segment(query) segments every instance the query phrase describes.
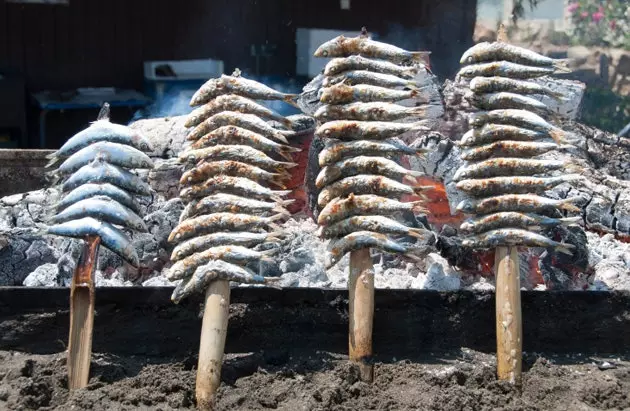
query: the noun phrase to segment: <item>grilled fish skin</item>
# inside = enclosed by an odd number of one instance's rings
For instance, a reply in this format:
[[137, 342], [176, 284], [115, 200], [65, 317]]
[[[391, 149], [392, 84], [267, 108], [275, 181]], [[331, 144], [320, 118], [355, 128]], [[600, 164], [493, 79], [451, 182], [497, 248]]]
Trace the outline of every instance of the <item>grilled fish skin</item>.
[[222, 160], [210, 162], [204, 161], [195, 167], [185, 172], [180, 179], [180, 185], [185, 186], [197, 183], [201, 183], [209, 178], [220, 175], [244, 177], [254, 181], [264, 181], [273, 183], [282, 187], [282, 181], [291, 176], [286, 174], [272, 173], [252, 165], [232, 160]]
[[318, 206], [323, 207], [336, 197], [345, 197], [351, 194], [359, 195], [366, 194], [374, 194], [382, 196], [392, 196], [415, 195], [423, 196], [421, 193], [426, 187], [412, 187], [398, 182], [392, 179], [378, 175], [367, 175], [363, 174], [361, 175], [347, 177], [337, 181], [326, 187], [321, 191], [318, 197]]
[[558, 149], [566, 147], [557, 145], [556, 143], [519, 141], [502, 140], [476, 147], [468, 148], [461, 153], [461, 158], [466, 161], [479, 161], [487, 159], [491, 157], [534, 157]]
[[212, 116], [195, 127], [187, 136], [187, 140], [197, 140], [203, 136], [223, 126], [235, 126], [252, 131], [266, 137], [274, 139], [284, 144], [288, 143], [286, 136], [295, 134], [293, 131], [279, 130], [274, 128], [263, 120], [256, 116], [251, 114], [244, 114], [239, 112], [227, 111], [223, 111]]
[[272, 190], [244, 177], [239, 177], [220, 175], [207, 179], [205, 182], [189, 186], [180, 191], [180, 197], [185, 200], [203, 197], [222, 192], [253, 198], [268, 200], [272, 200], [277, 202], [282, 201], [281, 197], [290, 193], [290, 190], [282, 191]]
[[295, 106], [294, 100], [298, 95], [281, 93], [259, 82], [238, 76], [221, 75], [221, 77], [208, 80], [205, 84], [201, 86], [193, 96], [190, 103], [191, 107], [198, 106], [203, 104], [218, 96], [229, 94], [233, 94], [255, 100], [281, 100]]
[[375, 121], [359, 121], [337, 120], [325, 123], [316, 129], [315, 134], [321, 137], [327, 138], [344, 140], [367, 139], [386, 139], [394, 137], [410, 131], [430, 131], [429, 122], [424, 120], [413, 123], [379, 122]]
[[401, 166], [394, 161], [381, 157], [358, 156], [340, 161], [340, 162], [326, 166], [321, 170], [316, 179], [315, 184], [317, 188], [322, 188], [342, 178], [362, 174], [370, 174], [381, 175], [395, 179], [401, 179], [405, 177], [419, 177], [425, 174], [422, 172], [409, 170]]
[[87, 217], [92, 217], [96, 219], [114, 224], [131, 228], [143, 232], [147, 232], [147, 227], [143, 220], [130, 209], [108, 197], [104, 196], [86, 198], [71, 205], [52, 218], [52, 222], [56, 224]]
[[482, 179], [472, 179], [459, 181], [456, 186], [459, 190], [463, 191], [472, 196], [481, 197], [508, 194], [516, 194], [539, 193], [546, 191], [560, 184], [567, 183], [571, 183], [583, 179], [583, 176], [576, 174], [571, 174], [552, 177], [530, 177], [526, 176], [520, 177], [515, 176], [486, 178]]
[[531, 94], [546, 95], [554, 98], [558, 100], [562, 100], [564, 96], [560, 93], [554, 91], [548, 87], [541, 85], [537, 83], [503, 77], [474, 77], [470, 83], [470, 90], [479, 94], [485, 93], [508, 92], [522, 94]]
[[280, 202], [267, 202], [225, 193], [217, 193], [188, 203], [180, 217], [180, 222], [192, 217], [204, 214], [211, 214], [221, 212], [228, 212], [240, 214], [257, 214], [272, 213], [277, 214], [288, 213], [283, 207], [291, 203], [295, 200], [284, 200]]
[[316, 57], [322, 57], [326, 58], [337, 57], [346, 57], [354, 55], [359, 55], [370, 58], [387, 60], [393, 62], [414, 62], [425, 63], [430, 55], [429, 51], [417, 51], [411, 52], [386, 43], [379, 42], [363, 36], [351, 37], [351, 38], [341, 35], [320, 45], [313, 55]]
[[469, 214], [487, 214], [505, 211], [511, 211], [537, 213], [559, 209], [578, 213], [582, 210], [573, 203], [581, 197], [568, 198], [560, 200], [550, 199], [536, 195], [524, 194], [509, 194], [507, 195], [495, 196], [477, 200], [467, 199], [460, 202], [456, 207], [458, 211]]
[[427, 213], [424, 201], [402, 202], [392, 199], [371, 194], [363, 195], [356, 195], [352, 194], [345, 198], [336, 198], [330, 201], [322, 210], [318, 216], [318, 224], [323, 226], [331, 224], [356, 215], [382, 215], [389, 216], [393, 213], [402, 212]]
[[400, 65], [384, 60], [363, 57], [358, 55], [353, 55], [348, 57], [334, 58], [327, 63], [324, 70], [324, 76], [333, 76], [346, 71], [357, 70], [368, 70], [380, 73], [389, 74], [406, 78], [412, 78], [418, 74], [420, 70], [419, 65], [409, 66]]
[[295, 167], [298, 164], [287, 162], [276, 161], [261, 151], [246, 145], [217, 145], [201, 149], [193, 150], [187, 150], [180, 153], [178, 159], [180, 163], [197, 163], [201, 161], [213, 161], [232, 160], [252, 165], [271, 172], [282, 172], [289, 168]]
[[465, 94], [464, 98], [472, 105], [480, 109], [486, 110], [505, 109], [521, 109], [547, 116], [555, 115], [555, 113], [546, 105], [537, 99], [509, 92], [502, 92], [478, 94], [470, 91]]
[[504, 124], [496, 124], [486, 123], [479, 128], [471, 129], [465, 133], [457, 144], [464, 147], [472, 147], [496, 142], [504, 140], [537, 142], [546, 142], [545, 140], [553, 141], [548, 133], [527, 129], [527, 128]]
[[79, 201], [98, 196], [106, 196], [123, 205], [138, 214], [141, 212], [140, 206], [133, 197], [126, 191], [112, 184], [106, 183], [102, 184], [88, 183], [80, 186], [71, 191], [60, 201], [53, 206], [58, 212]]
[[506, 61], [494, 61], [496, 62], [480, 63], [462, 67], [458, 73], [458, 77], [471, 78], [480, 76], [485, 77], [494, 77], [498, 76], [516, 79], [528, 79], [550, 75], [558, 72], [558, 70], [552, 67], [538, 67], [519, 64]]
[[139, 259], [133, 245], [128, 237], [112, 225], [106, 222], [100, 221], [90, 217], [84, 218], [50, 226], [46, 230], [47, 234], [78, 238], [84, 238], [88, 236], [99, 236], [103, 246], [120, 256], [136, 268], [139, 264]]
[[492, 248], [500, 246], [518, 246], [539, 247], [552, 248], [559, 252], [570, 255], [574, 255], [572, 251], [575, 247], [574, 245], [561, 243], [551, 240], [544, 236], [527, 230], [512, 228], [502, 228], [493, 230], [464, 239], [461, 244], [465, 247], [476, 248]]
[[131, 146], [105, 141], [100, 141], [83, 148], [70, 156], [60, 165], [56, 171], [61, 174], [69, 174], [92, 162], [97, 156], [110, 164], [125, 168], [140, 169], [148, 169], [153, 168], [153, 162], [145, 153]]
[[540, 160], [521, 158], [490, 158], [490, 159], [464, 166], [459, 168], [451, 180], [456, 182], [466, 179], [498, 177], [507, 175], [514, 176], [527, 176], [535, 174], [539, 174], [562, 169], [568, 165], [565, 161], [547, 160]]
[[502, 42], [481, 42], [468, 49], [462, 56], [460, 60], [460, 64], [465, 65], [502, 60], [525, 65], [552, 68], [558, 71], [568, 72], [572, 71], [568, 67], [568, 60], [553, 59], [542, 55], [525, 48]]
[[150, 186], [136, 175], [124, 169], [114, 165], [109, 164], [98, 157], [94, 161], [82, 167], [68, 178], [62, 185], [62, 191], [67, 192], [87, 183], [108, 183], [130, 192], [147, 196], [151, 194]]
[[171, 257], [171, 261], [178, 261], [193, 254], [200, 252], [212, 247], [232, 245], [235, 246], [249, 247], [260, 244], [264, 242], [273, 242], [278, 241], [279, 233], [262, 233], [240, 232], [217, 232], [189, 239], [177, 245], [173, 250]]
[[582, 216], [563, 218], [552, 218], [533, 213], [509, 212], [500, 212], [468, 219], [461, 224], [460, 229], [465, 232], [476, 234], [500, 228], [519, 228], [531, 230], [541, 227], [552, 227], [562, 225], [570, 225], [577, 224], [582, 221]]
[[327, 226], [320, 227], [319, 234], [321, 238], [331, 239], [341, 237], [357, 231], [367, 231], [376, 232], [382, 234], [407, 235], [419, 238], [424, 238], [428, 235], [426, 229], [409, 227], [393, 219], [383, 216], [375, 216], [353, 216]]
[[323, 167], [337, 162], [346, 157], [365, 155], [379, 155], [383, 156], [404, 154], [411, 155], [419, 155], [428, 152], [423, 148], [412, 148], [398, 141], [375, 141], [358, 140], [354, 141], [344, 142], [343, 141], [326, 144], [323, 150], [319, 153], [318, 158], [319, 165]]
[[223, 212], [209, 215], [204, 215], [188, 219], [178, 224], [169, 235], [168, 241], [170, 242], [186, 240], [190, 238], [221, 231], [250, 231], [257, 230], [262, 233], [266, 228], [278, 228], [273, 222], [284, 216], [281, 214], [270, 217], [263, 217], [243, 214], [227, 213]]
[[333, 76], [329, 76], [324, 79], [322, 85], [326, 87], [341, 83], [352, 85], [362, 84], [393, 88], [402, 87], [414, 89], [418, 87], [416, 82], [414, 80], [398, 77], [394, 75], [380, 73], [364, 70], [358, 70], [354, 71], [349, 71]]
[[337, 120], [379, 121], [394, 121], [409, 117], [416, 117], [431, 118], [439, 116], [442, 111], [441, 107], [434, 105], [425, 105], [413, 107], [402, 106], [398, 104], [383, 102], [370, 102], [366, 103], [359, 102], [341, 105], [323, 105], [314, 113], [314, 117], [321, 122]]
[[280, 115], [248, 98], [237, 95], [221, 95], [202, 106], [194, 110], [188, 115], [185, 123], [185, 127], [193, 127], [198, 125], [213, 115], [223, 111], [230, 111], [256, 115], [256, 116], [279, 122], [289, 129], [293, 126], [293, 122], [285, 117]]
[[129, 127], [109, 122], [108, 120], [98, 120], [85, 129], [76, 134], [63, 144], [60, 149], [46, 157], [51, 161], [45, 167], [51, 167], [62, 158], [68, 157], [83, 148], [91, 144], [101, 141], [123, 144], [131, 146], [143, 152], [150, 152], [154, 150], [148, 140], [139, 132]]
[[341, 83], [329, 87], [321, 88], [319, 98], [322, 103], [331, 104], [343, 104], [355, 102], [392, 102], [415, 98], [417, 98], [426, 103], [428, 100], [422, 96], [419, 90], [394, 90], [382, 87], [367, 85], [359, 85], [351, 86]]

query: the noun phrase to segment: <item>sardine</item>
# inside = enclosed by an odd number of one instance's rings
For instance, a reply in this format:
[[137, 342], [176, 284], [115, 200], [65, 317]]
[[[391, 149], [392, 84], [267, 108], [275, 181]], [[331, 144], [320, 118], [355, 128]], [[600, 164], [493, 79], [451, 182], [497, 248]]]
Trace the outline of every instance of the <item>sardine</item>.
[[[398, 90], [375, 86], [367, 85], [360, 85], [350, 86], [342, 83], [320, 89], [321, 95], [318, 96], [322, 103], [331, 104], [343, 104], [355, 102], [392, 102], [409, 99], [422, 97], [421, 93], [417, 90]], [[426, 98], [419, 102], [429, 102]]]
[[358, 55], [353, 55], [348, 57], [334, 58], [326, 64], [324, 71], [324, 76], [332, 76], [346, 71], [355, 70], [368, 70], [381, 73], [394, 75], [407, 78], [413, 78], [419, 73], [420, 69], [419, 65], [411, 66], [405, 66], [396, 64], [389, 61], [363, 57]]
[[103, 141], [128, 145], [144, 152], [150, 152], [154, 150], [148, 140], [138, 131], [122, 125], [112, 123], [107, 120], [98, 120], [85, 129], [76, 134], [63, 144], [61, 148], [55, 152], [45, 157], [51, 161], [45, 167], [49, 167], [55, 164], [59, 159], [67, 157], [85, 147], [96, 142]]
[[344, 177], [348, 177], [363, 174], [369, 174], [382, 175], [390, 178], [399, 179], [406, 177], [418, 177], [424, 175], [424, 172], [409, 170], [401, 166], [394, 161], [381, 157], [358, 156], [340, 161], [340, 162], [326, 166], [321, 170], [316, 179], [315, 184], [317, 188], [322, 188]]
[[[325, 259], [325, 268], [329, 269], [339, 262], [344, 255], [349, 252], [361, 249], [370, 248], [377, 248], [386, 252], [405, 254], [411, 251], [410, 249], [400, 244], [393, 241], [386, 235], [369, 231], [357, 231], [330, 242], [327, 251]], [[415, 258], [415, 256], [409, 255], [409, 257]]]
[[322, 57], [326, 58], [339, 57], [346, 57], [358, 54], [365, 57], [376, 59], [381, 59], [393, 62], [415, 62], [426, 63], [431, 52], [427, 51], [417, 51], [411, 52], [386, 43], [375, 41], [366, 36], [348, 37], [341, 35], [320, 45], [313, 55], [316, 57]]
[[222, 212], [228, 212], [242, 214], [251, 214], [258, 215], [266, 213], [283, 214], [288, 213], [283, 207], [291, 203], [295, 200], [284, 200], [280, 202], [266, 202], [224, 193], [217, 193], [188, 203], [180, 217], [180, 222], [192, 217], [203, 214], [210, 214]]
[[461, 154], [461, 158], [466, 161], [478, 161], [487, 159], [491, 157], [534, 157], [562, 147], [552, 142], [538, 142], [516, 141], [504, 140], [464, 150]]
[[268, 138], [249, 130], [234, 126], [222, 126], [194, 142], [189, 149], [199, 149], [219, 145], [228, 145], [232, 144], [239, 145], [247, 145], [261, 151], [277, 153], [289, 161], [292, 159], [291, 154], [302, 150], [288, 145], [277, 143]]
[[140, 213], [141, 209], [140, 206], [133, 197], [133, 196], [126, 191], [114, 185], [108, 183], [102, 184], [87, 183], [76, 188], [66, 195], [62, 200], [57, 203], [54, 207], [58, 212], [73, 204], [85, 199], [100, 196], [106, 196], [127, 207], [136, 213]]
[[205, 120], [194, 128], [187, 136], [187, 140], [196, 140], [209, 133], [223, 126], [235, 126], [250, 130], [265, 137], [272, 138], [282, 143], [288, 143], [286, 136], [295, 134], [293, 131], [280, 130], [276, 129], [255, 115], [229, 111], [222, 111]]
[[314, 113], [314, 117], [321, 122], [336, 120], [382, 121], [393, 121], [409, 117], [431, 118], [440, 116], [442, 112], [442, 108], [437, 105], [425, 105], [414, 107], [408, 107], [397, 104], [384, 102], [379, 102], [363, 103], [359, 102], [342, 105], [323, 105]]
[[493, 248], [501, 246], [518, 246], [539, 247], [552, 248], [565, 254], [572, 255], [572, 251], [576, 246], [569, 244], [561, 243], [551, 240], [543, 235], [526, 230], [520, 229], [504, 228], [493, 230], [467, 238], [462, 241], [462, 246], [466, 247], [482, 249], [489, 248]]
[[544, 115], [554, 115], [554, 112], [542, 102], [534, 98], [509, 92], [502, 92], [478, 94], [470, 91], [465, 94], [464, 98], [472, 105], [479, 109], [487, 110], [504, 109], [521, 109], [530, 111]]
[[74, 189], [79, 186], [88, 183], [109, 183], [127, 191], [147, 196], [151, 194], [149, 185], [136, 175], [124, 169], [114, 165], [109, 164], [98, 157], [93, 161], [82, 167], [68, 178], [62, 185], [62, 191], [67, 192]]
[[452, 178], [453, 181], [460, 181], [465, 179], [497, 177], [502, 176], [526, 176], [544, 173], [561, 169], [568, 165], [565, 161], [547, 160], [540, 160], [521, 158], [490, 158], [490, 159], [460, 167]]
[[357, 231], [367, 231], [376, 232], [382, 234], [407, 235], [419, 238], [425, 238], [427, 235], [427, 229], [409, 227], [393, 219], [383, 216], [371, 216], [353, 216], [328, 226], [320, 227], [319, 234], [322, 238], [331, 239], [341, 237]]
[[209, 215], [204, 215], [188, 219], [178, 224], [169, 235], [168, 241], [172, 243], [175, 241], [181, 242], [190, 238], [221, 231], [251, 231], [256, 230], [263, 232], [265, 228], [271, 228], [278, 231], [279, 227], [274, 222], [285, 216], [282, 214], [270, 217], [263, 217], [252, 215], [228, 213], [216, 213]]
[[139, 266], [139, 258], [129, 238], [121, 231], [109, 223], [89, 217], [76, 220], [50, 226], [46, 230], [47, 234], [78, 238], [84, 238], [90, 236], [99, 236], [103, 246], [120, 256], [135, 267]]
[[546, 191], [560, 184], [567, 183], [571, 183], [583, 179], [583, 176], [576, 174], [568, 174], [554, 177], [531, 177], [527, 176], [519, 177], [512, 176], [506, 177], [499, 177], [479, 179], [471, 179], [459, 181], [456, 185], [458, 189], [463, 191], [472, 196], [479, 197], [507, 194], [516, 194], [539, 193]]
[[216, 161], [231, 160], [253, 165], [267, 171], [276, 172], [281, 172], [289, 168], [296, 167], [295, 163], [276, 161], [261, 151], [246, 145], [217, 145], [211, 147], [195, 150], [185, 150], [179, 154], [179, 162], [184, 163], [197, 163], [202, 160], [209, 161]]
[[319, 193], [318, 200], [318, 205], [323, 207], [336, 197], [345, 197], [351, 194], [359, 195], [368, 194], [373, 194], [381, 196], [395, 196], [412, 195], [423, 196], [422, 192], [427, 187], [412, 187], [383, 176], [375, 175], [358, 175], [341, 179], [327, 186]]
[[387, 198], [374, 195], [356, 195], [352, 194], [345, 198], [336, 198], [330, 201], [321, 211], [318, 216], [318, 225], [328, 225], [345, 219], [352, 216], [361, 215], [382, 215], [389, 216], [397, 212], [429, 213], [425, 206], [425, 201], [401, 202], [397, 200]]
[[429, 121], [425, 120], [413, 123], [380, 122], [376, 121], [359, 121], [338, 120], [325, 123], [316, 129], [315, 135], [326, 138], [347, 140], [370, 139], [386, 139], [397, 136], [410, 131], [430, 131]]
[[131, 228], [143, 232], [147, 232], [147, 227], [143, 221], [138, 215], [128, 208], [108, 197], [104, 196], [98, 196], [85, 199], [71, 205], [61, 212], [52, 218], [52, 222], [56, 224], [87, 217], [91, 217], [114, 224]]
[[176, 304], [185, 298], [196, 292], [200, 292], [205, 289], [213, 281], [218, 280], [235, 281], [240, 283], [259, 284], [263, 284], [273, 280], [256, 274], [250, 270], [240, 266], [219, 260], [214, 260], [196, 269], [192, 277], [181, 282], [174, 290], [171, 299]]
[[550, 75], [558, 72], [557, 69], [550, 67], [538, 67], [519, 64], [506, 61], [494, 61], [496, 62], [482, 63], [462, 67], [457, 75], [466, 78], [471, 78], [479, 76], [490, 77], [498, 76], [516, 79], [528, 79]]
[[485, 93], [508, 92], [522, 94], [531, 94], [546, 95], [554, 98], [560, 101], [564, 97], [562, 93], [556, 92], [548, 87], [537, 83], [503, 77], [476, 77], [471, 80], [469, 87], [472, 91], [479, 94]]
[[362, 84], [393, 88], [402, 87], [414, 89], [418, 88], [417, 84], [414, 80], [398, 77], [394, 75], [362, 70], [358, 70], [356, 71], [349, 71], [333, 76], [326, 77], [323, 81], [322, 86], [327, 87], [337, 84], [342, 83], [349, 85], [355, 85]]
[[471, 129], [465, 133], [457, 144], [461, 146], [469, 147], [482, 145], [504, 140], [523, 141], [538, 141], [551, 140], [549, 134], [545, 132], [536, 131], [521, 127], [510, 125], [485, 123], [481, 128]]
[[505, 124], [512, 125], [548, 134], [556, 143], [561, 144], [568, 142], [566, 132], [552, 125], [539, 116], [526, 110], [512, 109], [499, 109], [495, 110], [478, 112], [470, 114], [469, 121], [474, 128], [479, 128], [488, 123], [499, 124]]
[[193, 198], [199, 198], [222, 192], [253, 198], [268, 200], [272, 200], [277, 202], [282, 201], [281, 197], [290, 193], [290, 190], [282, 191], [270, 189], [244, 177], [239, 177], [220, 175], [208, 179], [202, 183], [192, 185], [185, 188], [180, 191], [180, 196], [182, 199], [189, 200]]
[[477, 200], [467, 199], [461, 201], [456, 207], [458, 211], [468, 214], [487, 214], [506, 211], [511, 211], [531, 213], [538, 213], [559, 209], [578, 213], [582, 212], [580, 208], [573, 203], [582, 197], [567, 198], [558, 200], [529, 194], [509, 194], [507, 195], [495, 196]]
[[335, 163], [343, 158], [364, 155], [378, 155], [382, 156], [406, 154], [409, 155], [416, 155], [423, 154], [428, 151], [424, 148], [412, 148], [398, 141], [371, 141], [359, 140], [355, 141], [328, 143], [318, 155], [318, 161], [320, 166], [324, 166]]
[[291, 176], [286, 174], [272, 173], [264, 170], [258, 167], [248, 164], [231, 160], [222, 160], [220, 161], [214, 161], [210, 162], [204, 161], [184, 173], [180, 179], [180, 184], [184, 186], [203, 182], [209, 178], [220, 175], [244, 177], [256, 181], [260, 181], [271, 182], [279, 186], [283, 187], [283, 181]]
[[145, 153], [131, 146], [104, 141], [100, 141], [86, 147], [73, 154], [62, 163], [56, 171], [63, 174], [69, 174], [92, 162], [97, 156], [108, 163], [121, 167], [135, 169], [148, 169], [153, 168], [153, 162]]
[[500, 212], [468, 219], [461, 224], [460, 229], [465, 232], [476, 234], [500, 228], [519, 228], [531, 230], [539, 229], [542, 227], [552, 227], [560, 225], [572, 225], [583, 221], [582, 216], [563, 218], [552, 218], [532, 213], [510, 212]]
[[172, 282], [192, 275], [198, 267], [214, 260], [220, 260], [239, 265], [244, 265], [250, 262], [264, 260], [268, 260], [270, 255], [278, 251], [274, 249], [263, 251], [256, 251], [240, 246], [227, 245], [223, 246], [218, 246], [209, 248], [203, 251], [189, 256], [175, 263], [169, 270], [165, 276]]
[[481, 42], [468, 49], [462, 56], [460, 60], [460, 64], [465, 65], [486, 62], [494, 62], [500, 60], [526, 65], [550, 68], [563, 72], [570, 72], [568, 65], [569, 60], [563, 60], [550, 58], [525, 48], [502, 42]]
[[200, 252], [212, 247], [231, 245], [236, 246], [249, 247], [260, 244], [264, 242], [272, 242], [278, 240], [278, 233], [262, 233], [240, 232], [217, 232], [189, 239], [177, 245], [171, 255], [171, 261], [178, 261], [195, 253]]
[[190, 106], [198, 106], [203, 104], [218, 96], [229, 94], [234, 94], [256, 100], [281, 100], [295, 106], [294, 99], [298, 96], [294, 94], [287, 94], [279, 92], [259, 82], [238, 76], [221, 75], [221, 77], [211, 79], [201, 86], [191, 99]]
[[221, 95], [202, 106], [192, 111], [187, 117], [185, 124], [188, 128], [196, 126], [213, 115], [223, 111], [230, 111], [251, 114], [281, 123], [288, 128], [292, 128], [292, 121], [280, 115], [248, 98], [237, 95]]

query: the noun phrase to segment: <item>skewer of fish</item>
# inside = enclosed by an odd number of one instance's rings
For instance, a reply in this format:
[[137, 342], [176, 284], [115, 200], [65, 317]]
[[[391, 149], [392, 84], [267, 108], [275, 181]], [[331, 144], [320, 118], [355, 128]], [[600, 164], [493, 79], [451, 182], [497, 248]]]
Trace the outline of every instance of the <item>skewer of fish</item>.
[[[205, 292], [205, 306], [201, 337], [196, 389], [197, 403], [201, 409], [211, 409], [220, 380], [220, 372], [225, 340], [231, 281], [252, 284], [270, 284], [274, 279], [264, 277], [251, 270], [253, 264], [271, 260], [282, 237], [282, 231], [278, 223], [291, 214], [284, 207], [292, 202], [283, 198], [290, 191], [282, 190], [293, 166], [292, 155], [300, 150], [290, 146], [289, 141], [293, 134], [291, 121], [260, 104], [258, 100], [278, 100], [294, 104], [295, 95], [281, 93], [255, 81], [244, 78], [237, 69], [234, 74], [208, 80], [193, 96], [190, 105], [198, 107], [187, 117], [186, 126], [190, 128], [187, 139], [193, 142], [178, 156], [186, 169], [180, 180], [180, 196], [186, 205], [178, 223], [167, 240], [175, 245], [171, 258], [174, 263], [166, 275], [172, 281], [181, 281], [176, 287], [171, 298], [175, 304], [195, 293]], [[269, 244], [273, 247], [260, 252], [253, 247]], [[268, 121], [279, 123], [283, 128], [275, 128]]]
[[52, 208], [48, 226], [44, 233], [85, 240], [84, 248], [73, 277], [70, 294], [70, 331], [68, 349], [68, 382], [71, 389], [86, 387], [88, 381], [94, 313], [95, 288], [93, 275], [98, 258], [98, 246], [102, 245], [118, 255], [129, 264], [137, 267], [140, 262], [131, 240], [122, 229], [146, 232], [147, 228], [140, 214], [140, 208], [135, 197], [149, 195], [151, 190], [148, 184], [130, 170], [135, 169], [151, 169], [154, 163], [146, 153], [152, 151], [150, 143], [137, 131], [129, 127], [109, 122], [109, 106], [106, 102], [95, 122], [69, 139], [61, 148], [49, 156], [48, 168], [61, 162], [58, 168], [50, 173], [59, 187], [63, 197]]
[[[403, 255], [417, 261], [414, 245], [401, 245], [393, 236], [402, 236], [420, 239], [425, 239], [429, 233], [425, 229], [410, 227], [396, 220], [393, 214], [403, 211], [424, 212], [421, 202], [402, 203], [397, 200], [403, 195], [416, 195], [422, 197], [424, 188], [404, 184], [405, 179], [414, 181], [423, 174], [403, 168], [395, 159], [401, 155], [422, 155], [423, 149], [415, 149], [392, 139], [405, 133], [430, 131], [432, 123], [425, 119], [438, 115], [439, 111], [432, 103], [429, 73], [423, 63], [428, 56], [429, 52], [412, 52], [370, 39], [365, 29], [359, 37], [351, 38], [340, 36], [321, 45], [315, 52], [315, 57], [334, 57], [324, 68], [324, 79], [318, 97], [322, 105], [314, 115], [319, 124], [315, 133], [326, 143], [318, 158], [321, 169], [314, 183], [320, 191], [318, 195], [320, 236], [330, 240], [325, 263], [327, 269], [338, 263], [344, 255], [350, 254], [349, 290], [350, 294], [350, 358], [359, 365], [361, 377], [365, 382], [373, 379], [373, 366], [364, 361], [371, 356], [372, 334], [373, 280], [370, 249]], [[424, 104], [412, 108], [399, 103], [405, 100]]]

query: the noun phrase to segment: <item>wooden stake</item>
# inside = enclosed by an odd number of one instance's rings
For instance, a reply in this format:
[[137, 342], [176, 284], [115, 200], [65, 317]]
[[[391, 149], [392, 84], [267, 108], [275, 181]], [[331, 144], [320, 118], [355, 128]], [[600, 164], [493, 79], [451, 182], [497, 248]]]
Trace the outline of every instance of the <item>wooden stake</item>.
[[522, 378], [522, 323], [520, 293], [519, 262], [516, 247], [498, 247], [495, 252], [496, 294], [496, 323], [497, 345], [497, 375], [500, 380], [506, 380], [517, 386], [521, 386]]
[[349, 293], [349, 359], [359, 366], [361, 380], [368, 382], [373, 382], [372, 341], [374, 306], [374, 271], [369, 249], [361, 249], [350, 253], [349, 279], [348, 283]]
[[215, 409], [216, 393], [221, 381], [221, 370], [228, 324], [230, 297], [229, 281], [223, 280], [215, 280], [209, 286], [206, 292], [204, 312], [202, 325], [196, 385], [196, 392], [197, 406], [199, 410], [208, 411]]
[[93, 236], [86, 238], [84, 248], [74, 273], [70, 294], [70, 328], [68, 348], [68, 375], [69, 389], [85, 388], [88, 383], [91, 357], [95, 298], [95, 288], [93, 276], [96, 264], [101, 237]]

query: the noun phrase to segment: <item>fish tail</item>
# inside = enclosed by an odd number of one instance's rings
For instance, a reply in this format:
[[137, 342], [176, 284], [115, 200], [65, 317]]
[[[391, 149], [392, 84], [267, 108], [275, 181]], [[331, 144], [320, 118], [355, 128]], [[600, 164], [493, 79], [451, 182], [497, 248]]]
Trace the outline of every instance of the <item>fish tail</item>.
[[410, 115], [416, 115], [420, 117], [427, 118], [432, 118], [441, 116], [443, 112], [443, 108], [438, 105], [431, 104], [429, 105], [423, 105], [409, 108], [408, 113]]
[[277, 153], [284, 159], [290, 162], [293, 160], [293, 157], [292, 157], [290, 152], [286, 151], [281, 151]]
[[290, 162], [280, 162], [280, 165], [287, 168], [294, 168], [294, 167], [298, 166], [298, 163]]
[[267, 234], [266, 239], [266, 241], [272, 242], [276, 241], [280, 241], [284, 235], [284, 232], [281, 230], [277, 230], [279, 231], [274, 231]]
[[61, 178], [61, 174], [58, 170], [54, 170], [46, 173], [45, 172], [45, 177], [47, 181], [49, 181], [52, 186], [57, 185], [57, 184]]
[[272, 223], [271, 222], [267, 224], [268, 228], [272, 230], [272, 232], [278, 232], [282, 231], [282, 228], [278, 224]]
[[564, 170], [565, 172], [580, 174], [584, 172], [584, 167], [583, 167], [578, 164], [573, 163], [569, 163], [565, 165]]
[[273, 222], [280, 220], [286, 217], [287, 216], [287, 212], [280, 212], [270, 217], [268, 217], [268, 221]]
[[556, 251], [569, 255], [573, 256], [573, 249], [575, 249], [575, 245], [571, 244], [561, 243], [559, 243], [554, 247]]
[[299, 94], [286, 94], [284, 98], [283, 96], [283, 101], [299, 109], [300, 108], [297, 103], [296, 101], [299, 96]]
[[279, 206], [285, 207], [294, 203], [295, 201], [295, 199], [279, 199], [281, 200], [276, 200]]
[[281, 205], [279, 204], [275, 206], [274, 206], [271, 211], [278, 213], [287, 217], [288, 217], [292, 214]]
[[431, 131], [432, 127], [434, 126], [435, 122], [430, 120], [424, 120], [413, 123], [411, 131]]
[[432, 53], [429, 51], [414, 51], [416, 52], [411, 52], [411, 56], [414, 61], [427, 65], [429, 64], [429, 55]]
[[569, 225], [577, 224], [583, 221], [583, 219], [581, 216], [577, 216], [575, 217], [571, 217], [561, 218], [558, 220], [561, 224], [566, 226]]
[[556, 72], [567, 73], [573, 72], [572, 71], [572, 70], [569, 66], [571, 62], [571, 59], [557, 59], [553, 61], [553, 66]]
[[417, 184], [418, 181], [417, 180], [415, 176], [411, 175], [405, 175], [403, 178], [403, 180], [407, 182], [408, 184], [413, 185]]
[[53, 153], [46, 156], [46, 158], [50, 160], [49, 161], [45, 166], [45, 168], [47, 168], [51, 167], [57, 163], [60, 159], [56, 155], [56, 153]]
[[426, 208], [426, 204], [424, 200], [417, 200], [419, 201], [415, 201], [411, 202], [411, 207], [412, 211], [416, 214], [425, 214], [429, 212], [430, 211]]
[[259, 251], [259, 252], [263, 257], [263, 259], [267, 259], [264, 257], [268, 257], [278, 253], [279, 249], [280, 248], [275, 247], [268, 250]]
[[566, 198], [568, 199], [561, 200], [558, 207], [566, 211], [573, 212], [581, 213], [582, 210], [572, 202], [576, 200], [576, 198]]
[[302, 149], [288, 145], [285, 145], [280, 148], [280, 149], [285, 152], [294, 153], [301, 152], [302, 150]]
[[426, 237], [426, 230], [422, 228], [409, 228], [408, 234], [416, 238], [423, 239]]
[[[289, 143], [285, 135], [279, 130], [276, 131], [278, 132], [274, 133], [274, 137], [279, 141], [284, 144], [289, 144]], [[289, 131], [289, 133], [294, 133], [290, 131]]]
[[549, 133], [550, 137], [559, 145], [563, 145], [567, 143], [567, 133], [564, 131], [560, 129], [553, 129], [549, 131]]
[[550, 90], [549, 92], [548, 90], [548, 95], [557, 101], [560, 102], [564, 101], [565, 97], [565, 95], [561, 92]]

